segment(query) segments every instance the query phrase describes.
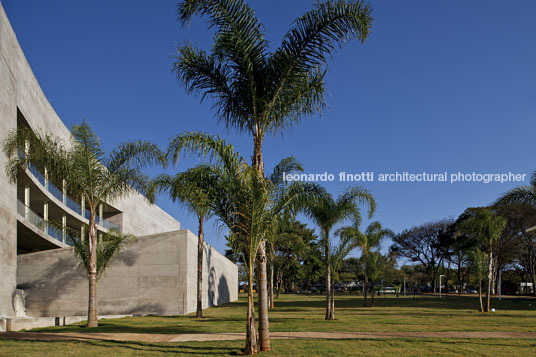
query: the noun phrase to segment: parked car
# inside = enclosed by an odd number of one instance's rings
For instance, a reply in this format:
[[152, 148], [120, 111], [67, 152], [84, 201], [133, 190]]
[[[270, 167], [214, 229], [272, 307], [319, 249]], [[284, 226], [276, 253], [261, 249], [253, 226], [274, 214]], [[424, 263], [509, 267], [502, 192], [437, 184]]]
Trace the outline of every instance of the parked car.
[[394, 287], [388, 286], [379, 290], [379, 293], [382, 294], [395, 294], [397, 293], [397, 289]]

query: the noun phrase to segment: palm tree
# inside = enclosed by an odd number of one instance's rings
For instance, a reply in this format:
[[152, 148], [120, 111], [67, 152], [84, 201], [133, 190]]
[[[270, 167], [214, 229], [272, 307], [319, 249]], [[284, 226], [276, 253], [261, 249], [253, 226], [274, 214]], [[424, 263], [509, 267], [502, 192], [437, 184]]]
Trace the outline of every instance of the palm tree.
[[[292, 127], [303, 117], [323, 109], [325, 91], [324, 76], [326, 72], [327, 60], [334, 53], [337, 46], [354, 38], [364, 42], [369, 33], [372, 21], [371, 8], [363, 1], [323, 1], [294, 21], [279, 47], [270, 53], [268, 41], [264, 38], [263, 27], [252, 9], [242, 0], [185, 0], [178, 4], [178, 18], [184, 25], [197, 15], [207, 16], [210, 28], [215, 30], [214, 43], [210, 54], [189, 44], [179, 48], [174, 70], [180, 83], [184, 85], [188, 92], [201, 94], [202, 100], [210, 96], [214, 101], [214, 107], [218, 118], [226, 127], [249, 133], [253, 139], [253, 149], [252, 166], [258, 170], [260, 177], [264, 176], [262, 145], [265, 135], [282, 133]], [[261, 351], [270, 351], [269, 338], [266, 279], [265, 243], [261, 242], [259, 249], [259, 308]]]
[[367, 256], [362, 258], [364, 261], [365, 268], [368, 272], [368, 276], [370, 277], [371, 285], [372, 285], [371, 290], [371, 301], [370, 306], [374, 308], [375, 285], [381, 270], [383, 262], [383, 257], [380, 252], [378, 247], [378, 249], [369, 252]]
[[[112, 228], [105, 233], [99, 234], [98, 244], [96, 248], [96, 259], [97, 263], [96, 280], [98, 281], [103, 274], [111, 259], [119, 253], [122, 247], [131, 241], [135, 240], [135, 236], [128, 234], [123, 234], [115, 228]], [[79, 238], [77, 237], [78, 233], [71, 232], [67, 231], [67, 235], [74, 247], [75, 256], [89, 277], [90, 272], [91, 262], [89, 231], [88, 227], [86, 225], [83, 231], [85, 235]]]
[[15, 182], [19, 174], [29, 167], [30, 163], [43, 172], [47, 172], [50, 182], [64, 183], [65, 190], [70, 195], [84, 200], [85, 206], [89, 211], [89, 222], [87, 248], [88, 284], [89, 290], [87, 327], [98, 327], [97, 310], [97, 277], [99, 271], [97, 229], [96, 215], [99, 204], [112, 201], [128, 195], [135, 189], [141, 192], [146, 192], [148, 179], [139, 171], [143, 165], [159, 162], [165, 165], [165, 157], [155, 144], [141, 141], [124, 143], [118, 146], [106, 157], [98, 137], [84, 120], [81, 125], [73, 126], [71, 133], [71, 141], [67, 147], [60, 139], [47, 134], [34, 133], [30, 128], [19, 128], [9, 133], [4, 143], [4, 152], [8, 158], [6, 171], [10, 181]]
[[[348, 255], [356, 246], [356, 241], [352, 237], [346, 236], [341, 236], [338, 244], [334, 247], [331, 259], [331, 271], [333, 275], [340, 269], [342, 264], [344, 260]], [[331, 299], [330, 304], [331, 308], [331, 312], [334, 316], [334, 288], [335, 280], [336, 279], [332, 278], [330, 288], [331, 292]]]
[[204, 223], [206, 219], [210, 217], [211, 211], [210, 191], [214, 183], [215, 178], [214, 173], [211, 167], [207, 165], [202, 165], [188, 169], [173, 176], [166, 174], [162, 174], [155, 178], [153, 184], [156, 189], [167, 192], [174, 202], [178, 200], [182, 203], [192, 212], [196, 215], [198, 222], [198, 244], [197, 248], [198, 252], [197, 259], [197, 299], [196, 318], [202, 318], [202, 287], [203, 265], [204, 241]]
[[523, 185], [515, 188], [505, 193], [496, 201], [494, 205], [500, 206], [511, 205], [519, 205], [528, 206], [536, 208], [536, 171], [531, 175], [531, 180], [529, 185]]
[[480, 208], [478, 209], [470, 209], [468, 213], [471, 214], [469, 218], [460, 223], [458, 229], [460, 233], [464, 233], [471, 236], [478, 241], [483, 250], [486, 250], [488, 254], [488, 285], [486, 293], [487, 304], [485, 311], [490, 312], [490, 294], [492, 286], [493, 274], [493, 267], [494, 259], [493, 255], [495, 248], [495, 244], [501, 235], [508, 221], [503, 217], [496, 215], [493, 211], [488, 208]]
[[371, 262], [368, 257], [371, 251], [371, 249], [379, 247], [382, 240], [389, 237], [394, 237], [394, 232], [388, 229], [384, 229], [379, 221], [372, 222], [367, 228], [364, 234], [359, 230], [359, 220], [351, 226], [344, 227], [338, 230], [337, 233], [340, 237], [349, 237], [355, 240], [356, 244], [361, 250], [365, 267], [364, 272], [364, 277], [365, 281], [364, 286], [364, 307], [367, 307], [368, 286], [368, 280], [370, 276], [370, 264]]
[[[184, 133], [173, 138], [170, 144], [168, 152], [171, 157], [176, 163], [181, 152], [186, 153], [194, 153], [210, 160], [213, 172], [216, 179], [210, 192], [211, 209], [214, 214], [229, 230], [228, 240], [231, 247], [240, 254], [247, 269], [248, 285], [248, 301], [246, 343], [245, 353], [254, 355], [258, 352], [253, 295], [253, 284], [254, 264], [262, 242], [273, 239], [283, 216], [296, 211], [308, 203], [316, 191], [316, 186], [293, 183], [289, 185], [283, 183], [282, 180], [274, 182], [261, 176], [256, 168], [247, 164], [241, 156], [234, 151], [234, 147], [218, 137], [214, 137], [201, 133]], [[296, 166], [291, 159], [284, 159], [275, 169]]]
[[359, 220], [359, 214], [358, 203], [367, 203], [369, 206], [369, 217], [371, 217], [375, 209], [375, 201], [371, 193], [362, 187], [355, 186], [348, 189], [335, 200], [332, 195], [325, 191], [321, 199], [318, 200], [304, 209], [305, 214], [319, 226], [320, 230], [320, 238], [324, 245], [324, 249], [326, 289], [326, 309], [325, 320], [334, 320], [334, 300], [331, 296], [333, 293], [331, 286], [332, 272], [330, 232], [335, 225], [351, 218], [355, 220]]
[[482, 282], [487, 258], [485, 253], [476, 246], [469, 251], [469, 260], [471, 261], [472, 265], [476, 271], [478, 279], [479, 306], [479, 311], [484, 313], [484, 309], [482, 299]]

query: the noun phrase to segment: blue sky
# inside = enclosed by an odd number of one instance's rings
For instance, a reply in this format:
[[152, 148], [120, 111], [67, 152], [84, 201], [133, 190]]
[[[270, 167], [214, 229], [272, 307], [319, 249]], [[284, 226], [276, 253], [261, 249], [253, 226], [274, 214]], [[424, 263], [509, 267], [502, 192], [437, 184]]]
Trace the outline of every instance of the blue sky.
[[[534, 45], [536, 2], [526, 0], [509, 2], [484, 0], [478, 1], [383, 0], [371, 2], [375, 20], [371, 35], [364, 45], [354, 42], [339, 50], [330, 63], [327, 79], [328, 107], [320, 117], [312, 116], [282, 137], [267, 138], [264, 145], [265, 164], [268, 172], [283, 156], [295, 155], [309, 173], [373, 171], [379, 173], [407, 172], [530, 173], [536, 168], [532, 150], [536, 123], [536, 49]], [[219, 126], [208, 102], [200, 104], [199, 98], [187, 95], [170, 71], [176, 46], [189, 41], [208, 50], [212, 36], [203, 20], [195, 20], [189, 28], [181, 27], [175, 19], [176, 1], [59, 1], [1, 0], [30, 64], [47, 97], [68, 127], [86, 118], [108, 149], [120, 142], [132, 139], [149, 139], [164, 146], [171, 135], [187, 130], [200, 130], [224, 136], [247, 158], [252, 154], [251, 138]], [[485, 205], [520, 183], [392, 183], [375, 181], [364, 185], [374, 193], [378, 203], [377, 220], [397, 232], [426, 221], [457, 216], [467, 207]], [[313, 5], [312, 1], [249, 1], [265, 26], [266, 36], [275, 49], [293, 20]], [[180, 221], [184, 227], [196, 232], [196, 219], [186, 211], [163, 197], [157, 203]], [[225, 248], [225, 238], [209, 223], [206, 240], [221, 251]], [[336, 195], [349, 185], [336, 181], [324, 185]], [[194, 159], [181, 161], [175, 172], [196, 163]]]

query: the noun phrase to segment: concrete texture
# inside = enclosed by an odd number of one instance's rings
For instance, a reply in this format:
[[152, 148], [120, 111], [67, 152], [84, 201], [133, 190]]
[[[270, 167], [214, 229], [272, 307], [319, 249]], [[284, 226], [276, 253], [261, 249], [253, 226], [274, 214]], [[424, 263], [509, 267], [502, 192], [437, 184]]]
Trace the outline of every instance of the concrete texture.
[[[131, 314], [180, 315], [195, 311], [196, 307], [197, 237], [187, 229], [142, 237], [131, 243], [111, 262], [98, 284], [98, 314]], [[29, 316], [83, 316], [87, 314], [88, 284], [85, 274], [74, 258], [72, 248], [67, 248], [19, 255], [17, 279], [20, 288], [24, 289], [26, 302], [26, 311]], [[238, 298], [238, 267], [206, 243], [205, 247], [203, 305], [207, 307], [233, 301]]]
[[[110, 220], [122, 226], [122, 232], [141, 236], [156, 235], [151, 237], [140, 238], [138, 243], [124, 251], [112, 265], [100, 284], [100, 312], [109, 314], [135, 313], [180, 314], [195, 310], [195, 253], [196, 237], [190, 232], [181, 229], [180, 223], [157, 206], [151, 204], [139, 194], [135, 193], [109, 204], [121, 212]], [[26, 313], [31, 316], [66, 316], [86, 313], [87, 303], [87, 283], [84, 275], [76, 265], [71, 250], [64, 248], [17, 256], [17, 221], [27, 224], [17, 214], [17, 186], [7, 181], [4, 170], [6, 158], [0, 149], [0, 317], [14, 317], [15, 292], [18, 286], [26, 291]], [[3, 8], [0, 2], [0, 142], [3, 142], [8, 132], [16, 128], [18, 112], [34, 131], [51, 133], [69, 144], [70, 132], [58, 116], [42, 91], [25, 57]], [[236, 299], [237, 281], [237, 267], [207, 245], [206, 256], [208, 269], [205, 276], [206, 291], [205, 306], [212, 305]], [[83, 217], [63, 206], [64, 212], [72, 218], [84, 222]], [[35, 188], [52, 202], [56, 200], [37, 184]], [[35, 233], [36, 240], [45, 238]]]

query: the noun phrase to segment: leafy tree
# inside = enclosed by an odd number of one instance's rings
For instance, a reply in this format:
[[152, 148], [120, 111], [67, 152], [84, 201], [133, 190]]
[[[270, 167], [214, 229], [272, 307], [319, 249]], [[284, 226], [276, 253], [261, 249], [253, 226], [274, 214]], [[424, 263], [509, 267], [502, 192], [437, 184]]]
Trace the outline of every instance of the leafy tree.
[[[214, 106], [217, 116], [225, 125], [250, 134], [253, 139], [253, 151], [252, 166], [258, 170], [260, 177], [264, 176], [262, 145], [265, 135], [282, 133], [297, 123], [300, 118], [321, 110], [324, 106], [325, 85], [324, 78], [327, 61], [338, 45], [351, 39], [366, 40], [372, 21], [370, 6], [362, 1], [325, 1], [317, 3], [315, 8], [305, 13], [291, 25], [280, 46], [271, 53], [261, 25], [254, 12], [243, 0], [184, 0], [178, 4], [178, 18], [184, 25], [197, 15], [207, 16], [209, 28], [216, 30], [211, 54], [187, 44], [179, 49], [174, 69], [180, 82], [185, 86], [188, 92], [201, 94], [202, 98], [211, 97], [214, 101]], [[266, 278], [265, 245], [262, 241], [259, 250], [259, 296], [260, 342], [262, 351], [270, 351]]]
[[536, 286], [536, 236], [534, 231], [530, 229], [536, 225], [536, 208], [529, 205], [519, 204], [511, 204], [507, 205], [498, 205], [493, 208], [499, 215], [507, 219], [507, 223], [504, 230], [497, 242], [496, 249], [496, 268], [493, 273], [497, 275], [499, 270], [503, 270], [506, 265], [519, 264], [531, 280], [534, 286]]
[[202, 165], [188, 169], [173, 176], [166, 174], [159, 175], [153, 182], [153, 186], [161, 192], [166, 192], [174, 202], [179, 201], [196, 215], [198, 222], [197, 265], [197, 297], [196, 318], [202, 318], [202, 288], [203, 266], [204, 242], [204, 221], [211, 216], [211, 197], [210, 192], [215, 182], [215, 178], [214, 173], [211, 167], [207, 165]]
[[426, 223], [422, 225], [413, 227], [398, 234], [393, 239], [394, 244], [392, 248], [399, 256], [407, 258], [413, 262], [418, 262], [423, 266], [432, 283], [433, 291], [436, 292], [436, 281], [439, 269], [442, 265], [445, 258], [445, 252], [441, 244], [440, 237], [448, 228], [452, 224], [452, 220], [443, 220], [439, 221]]
[[[271, 249], [271, 266], [270, 271], [274, 272], [277, 282], [277, 298], [283, 286], [284, 281], [291, 279], [292, 274], [295, 275], [299, 274], [302, 269], [302, 263], [310, 249], [309, 241], [314, 238], [314, 233], [301, 222], [289, 218], [284, 220], [280, 226], [274, 240], [269, 241]], [[273, 290], [273, 284], [270, 285]]]
[[473, 250], [477, 243], [472, 237], [458, 231], [458, 225], [469, 217], [463, 214], [440, 235], [440, 245], [442, 248], [447, 261], [455, 267], [457, 280], [459, 287], [459, 294], [462, 294], [465, 280], [468, 279], [471, 271], [473, 259], [471, 257]]
[[331, 288], [332, 284], [332, 270], [331, 245], [330, 232], [335, 225], [351, 218], [355, 221], [360, 221], [358, 203], [367, 203], [369, 206], [369, 217], [374, 213], [375, 207], [375, 201], [371, 193], [362, 187], [355, 186], [348, 189], [344, 192], [335, 200], [332, 195], [325, 191], [321, 199], [318, 200], [304, 209], [305, 214], [319, 226], [320, 230], [320, 238], [324, 247], [324, 259], [326, 290], [326, 309], [325, 320], [334, 320], [334, 299], [330, 296], [334, 293]]
[[124, 143], [115, 148], [108, 156], [105, 155], [98, 137], [84, 120], [81, 125], [74, 126], [71, 131], [71, 141], [67, 147], [60, 139], [48, 134], [35, 133], [29, 128], [20, 128], [9, 133], [4, 143], [4, 152], [8, 158], [6, 169], [7, 175], [12, 182], [16, 181], [18, 175], [31, 163], [42, 172], [46, 171], [50, 182], [63, 183], [67, 193], [73, 197], [83, 199], [89, 212], [88, 242], [82, 244], [87, 244], [87, 262], [89, 294], [88, 303], [88, 327], [98, 327], [97, 308], [97, 278], [99, 270], [98, 252], [97, 225], [96, 217], [99, 204], [112, 201], [128, 195], [136, 189], [140, 192], [147, 192], [148, 181], [140, 169], [145, 165], [159, 162], [165, 165], [165, 157], [156, 145], [142, 141]]
[[495, 246], [497, 241], [501, 235], [508, 221], [503, 217], [496, 215], [493, 211], [488, 208], [471, 208], [465, 211], [471, 213], [471, 217], [462, 222], [458, 227], [459, 231], [471, 236], [479, 242], [481, 249], [486, 251], [488, 255], [488, 269], [487, 273], [488, 277], [488, 285], [486, 293], [487, 300], [487, 304], [484, 311], [489, 312], [490, 310], [490, 298], [493, 276], [493, 255], [496, 248]]
[[370, 263], [373, 261], [368, 259], [368, 256], [373, 248], [378, 248], [382, 240], [386, 238], [393, 238], [395, 235], [393, 231], [383, 228], [380, 222], [376, 221], [371, 223], [367, 228], [364, 234], [360, 232], [359, 228], [360, 222], [356, 221], [353, 226], [344, 227], [338, 230], [338, 234], [342, 237], [347, 237], [353, 239], [358, 247], [360, 248], [363, 259], [365, 268], [364, 271], [364, 307], [367, 307], [367, 296], [369, 287], [368, 283], [368, 279], [370, 275]]

